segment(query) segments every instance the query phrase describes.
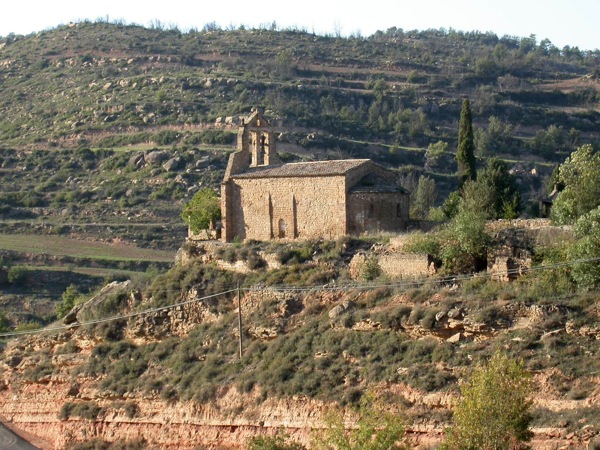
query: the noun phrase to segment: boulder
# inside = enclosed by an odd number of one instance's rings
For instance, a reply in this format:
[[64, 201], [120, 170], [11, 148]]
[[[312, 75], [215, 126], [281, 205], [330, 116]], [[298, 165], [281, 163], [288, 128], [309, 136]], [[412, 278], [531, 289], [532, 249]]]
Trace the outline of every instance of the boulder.
[[168, 153], [166, 151], [158, 150], [154, 150], [145, 155], [144, 159], [147, 163], [152, 164], [159, 164], [168, 159], [169, 157]]
[[145, 162], [143, 153], [136, 153], [129, 159], [128, 164], [137, 168], [138, 168]]
[[338, 305], [337, 305], [330, 310], [328, 314], [330, 319], [333, 320], [337, 318], [352, 308], [354, 306], [353, 302], [345, 301]]
[[165, 170], [169, 172], [170, 171], [176, 170], [180, 167], [182, 162], [182, 158], [177, 156], [170, 159], [162, 166]]
[[210, 164], [210, 157], [208, 156], [203, 156], [196, 161], [195, 165], [197, 169], [207, 168]]

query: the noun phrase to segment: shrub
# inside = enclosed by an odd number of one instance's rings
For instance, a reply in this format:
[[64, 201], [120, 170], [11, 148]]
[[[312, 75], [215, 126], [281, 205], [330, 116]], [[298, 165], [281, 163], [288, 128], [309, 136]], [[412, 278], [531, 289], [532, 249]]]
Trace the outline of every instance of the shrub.
[[359, 275], [362, 280], [367, 281], [372, 281], [376, 279], [381, 275], [382, 271], [380, 266], [376, 257], [369, 257], [364, 261], [360, 267], [359, 271]]
[[85, 301], [85, 298], [78, 290], [76, 285], [72, 284], [66, 288], [61, 297], [61, 302], [57, 304], [55, 309], [58, 317], [61, 318], [68, 314], [74, 306], [81, 303]]
[[326, 428], [322, 432], [317, 432], [311, 448], [318, 450], [327, 450], [334, 448], [341, 450], [386, 450], [394, 448], [407, 448], [403, 446], [398, 447], [397, 443], [404, 438], [404, 427], [402, 419], [395, 414], [385, 411], [375, 403], [373, 395], [367, 393], [361, 401], [358, 413], [358, 420], [354, 429], [346, 430], [344, 415], [339, 409], [332, 409], [325, 417]]
[[9, 330], [10, 330], [10, 322], [4, 313], [0, 311], [0, 332], [5, 332]]
[[251, 439], [248, 446], [248, 450], [303, 450], [306, 448], [304, 446], [298, 443], [288, 442], [288, 438], [284, 435], [278, 435], [273, 437], [269, 436], [258, 436]]
[[71, 417], [79, 417], [83, 419], [89, 420], [93, 420], [97, 419], [99, 415], [102, 410], [95, 402], [67, 402], [62, 405], [59, 415], [59, 419], [63, 420], [67, 420]]
[[525, 372], [521, 362], [515, 361], [500, 353], [495, 353], [488, 364], [478, 366], [467, 383], [461, 387], [462, 397], [454, 412], [454, 426], [448, 431], [444, 449], [520, 449], [520, 443], [529, 441], [533, 435], [529, 428], [532, 418], [529, 412], [531, 402], [529, 398], [531, 386], [529, 377]]
[[22, 286], [27, 282], [28, 269], [23, 266], [12, 266], [8, 272], [8, 279], [9, 283], [18, 286]]
[[143, 450], [149, 447], [144, 439], [136, 439], [129, 441], [121, 439], [111, 443], [97, 438], [82, 443], [78, 443], [70, 446], [70, 450]]

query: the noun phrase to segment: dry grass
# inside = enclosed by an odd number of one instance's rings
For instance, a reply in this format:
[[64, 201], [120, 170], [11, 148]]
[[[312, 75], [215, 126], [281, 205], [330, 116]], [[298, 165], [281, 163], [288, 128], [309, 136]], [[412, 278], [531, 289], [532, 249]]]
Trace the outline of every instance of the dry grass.
[[80, 240], [61, 236], [22, 234], [0, 234], [0, 250], [6, 250], [16, 252], [51, 255], [56, 256], [68, 256], [80, 258], [86, 258], [123, 261], [145, 261], [166, 262], [173, 261], [175, 252], [161, 250], [145, 249], [125, 244], [111, 244]]

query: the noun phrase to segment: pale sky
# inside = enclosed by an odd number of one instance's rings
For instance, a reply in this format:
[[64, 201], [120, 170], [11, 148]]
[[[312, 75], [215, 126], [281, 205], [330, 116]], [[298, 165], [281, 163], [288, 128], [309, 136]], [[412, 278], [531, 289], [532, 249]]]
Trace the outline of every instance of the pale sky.
[[101, 18], [118, 19], [145, 26], [156, 20], [166, 25], [176, 25], [183, 31], [193, 28], [201, 29], [205, 24], [214, 22], [223, 27], [245, 25], [253, 28], [276, 22], [278, 28], [295, 27], [320, 34], [340, 32], [344, 35], [359, 33], [364, 36], [393, 27], [401, 28], [406, 31], [416, 29], [442, 28], [466, 31], [492, 31], [500, 37], [507, 35], [522, 37], [535, 34], [538, 41], [548, 37], [559, 49], [566, 45], [577, 46], [582, 50], [600, 49], [600, 0], [362, 0], [304, 0], [300, 1], [270, 0], [249, 1], [231, 0], [147, 0], [143, 2], [127, 0], [21, 0], [4, 5], [0, 20], [0, 37], [10, 33], [27, 34], [85, 19], [94, 20]]

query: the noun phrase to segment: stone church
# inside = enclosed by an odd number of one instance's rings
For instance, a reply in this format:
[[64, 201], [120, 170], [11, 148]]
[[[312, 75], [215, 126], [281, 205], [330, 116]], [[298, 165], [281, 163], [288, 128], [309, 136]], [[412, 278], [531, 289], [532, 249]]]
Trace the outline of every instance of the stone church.
[[397, 177], [395, 173], [367, 159], [359, 159], [290, 163], [283, 163], [277, 154], [275, 136], [270, 124], [260, 112], [256, 110], [242, 122], [238, 132], [237, 151], [230, 156], [221, 189], [222, 239], [227, 243], [235, 239], [248, 240], [335, 238], [342, 235], [384, 231], [399, 231], [405, 228], [409, 218], [408, 193], [397, 184]]

